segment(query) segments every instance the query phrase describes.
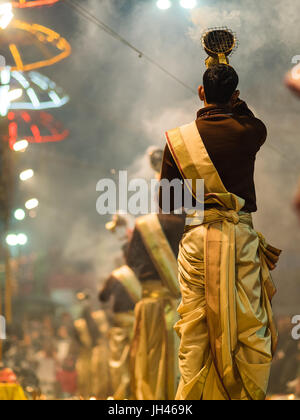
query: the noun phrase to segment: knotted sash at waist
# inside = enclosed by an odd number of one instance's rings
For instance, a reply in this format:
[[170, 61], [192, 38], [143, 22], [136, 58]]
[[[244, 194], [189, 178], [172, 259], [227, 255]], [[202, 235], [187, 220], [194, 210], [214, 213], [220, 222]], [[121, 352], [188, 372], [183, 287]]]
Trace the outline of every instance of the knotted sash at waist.
[[[272, 336], [271, 344], [273, 355], [277, 344], [277, 333], [274, 321], [270, 302], [276, 291], [270, 272], [277, 264], [281, 251], [269, 245], [261, 233], [254, 232], [252, 217], [250, 213], [241, 212], [219, 208], [212, 208], [204, 212], [203, 223], [197, 227], [201, 229], [204, 242], [204, 265], [207, 323], [209, 333], [211, 350], [215, 366], [225, 391], [235, 387], [236, 378], [234, 374], [234, 364], [235, 354], [238, 350], [238, 339], [237, 298], [238, 290], [241, 286], [240, 280], [237, 276], [237, 265], [244, 262], [240, 261], [240, 256], [237, 252], [237, 240], [240, 244], [245, 242], [252, 247], [251, 255], [258, 254], [260, 263], [260, 277], [257, 281], [261, 283], [262, 304], [268, 320], [266, 325]], [[196, 230], [194, 236], [192, 232], [197, 226], [186, 226], [186, 231], [192, 235], [191, 240], [199, 237]], [[250, 228], [242, 228], [245, 224]]]

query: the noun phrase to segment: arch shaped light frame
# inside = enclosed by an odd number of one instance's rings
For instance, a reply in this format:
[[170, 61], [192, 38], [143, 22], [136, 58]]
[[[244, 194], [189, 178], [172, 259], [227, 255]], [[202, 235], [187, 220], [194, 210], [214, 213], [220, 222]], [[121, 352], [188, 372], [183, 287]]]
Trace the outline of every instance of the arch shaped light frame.
[[70, 135], [69, 130], [65, 129], [62, 123], [58, 121], [50, 114], [44, 111], [10, 111], [7, 117], [8, 119], [8, 127], [9, 131], [8, 136], [5, 140], [8, 140], [10, 148], [13, 149], [14, 144], [21, 139], [27, 140], [30, 143], [40, 143], [59, 142], [64, 140]]
[[16, 0], [11, 2], [14, 8], [26, 8], [35, 7], [48, 6], [56, 3], [61, 0], [20, 0], [16, 1]]
[[[56, 85], [56, 83], [47, 77], [35, 71], [31, 71], [27, 73], [16, 71], [12, 71], [10, 75], [11, 79], [10, 83], [13, 88], [23, 88], [23, 96], [18, 100], [10, 103], [9, 108], [11, 110], [43, 110], [56, 108], [60, 108], [69, 102], [69, 96], [65, 94], [61, 88]], [[42, 94], [44, 98], [41, 98]]]
[[[7, 37], [7, 46], [11, 55], [12, 62], [10, 64], [8, 57], [6, 57], [6, 64], [11, 67], [11, 71], [29, 71], [56, 64], [67, 57], [71, 54], [71, 47], [68, 41], [56, 32], [44, 26], [37, 24], [33, 24], [14, 19], [11, 22], [6, 29], [0, 31], [0, 48], [1, 46], [1, 37], [2, 33], [10, 30], [11, 29], [27, 33], [33, 37], [34, 41], [41, 44], [40, 52], [45, 55], [43, 59], [28, 63], [25, 63], [22, 58], [21, 46], [16, 43], [12, 37]], [[59, 53], [48, 58], [42, 51], [47, 44], [58, 49]]]

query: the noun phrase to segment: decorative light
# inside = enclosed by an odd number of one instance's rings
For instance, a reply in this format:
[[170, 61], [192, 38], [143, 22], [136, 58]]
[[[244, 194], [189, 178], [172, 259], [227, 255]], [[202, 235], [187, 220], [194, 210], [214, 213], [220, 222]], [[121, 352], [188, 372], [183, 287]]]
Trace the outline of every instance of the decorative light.
[[[4, 31], [0, 31], [0, 41], [2, 54], [6, 59], [7, 65], [10, 66], [12, 71], [16, 70], [21, 71], [28, 71], [55, 64], [70, 55], [71, 51], [71, 47], [67, 40], [54, 31], [44, 26], [36, 24], [32, 24], [14, 19], [13, 19], [8, 28]], [[29, 45], [35, 46], [37, 50], [34, 54], [38, 53], [40, 57], [35, 59], [34, 61], [26, 62], [23, 61], [24, 52], [23, 47], [27, 47]], [[53, 51], [54, 46], [58, 51], [54, 56]]]
[[10, 246], [17, 246], [18, 244], [18, 239], [17, 235], [13, 234], [8, 234], [10, 235], [7, 235], [6, 239], [6, 243]]
[[35, 7], [51, 5], [59, 1], [60, 0], [16, 0], [12, 2], [13, 7], [18, 8], [24, 8]]
[[13, 150], [17, 152], [23, 152], [27, 149], [29, 145], [28, 141], [24, 139], [25, 140], [16, 141], [13, 145]]
[[4, 137], [4, 139], [9, 141], [10, 148], [15, 150], [15, 146], [18, 138], [22, 138], [29, 143], [35, 143], [58, 142], [67, 138], [69, 134], [69, 131], [65, 129], [59, 121], [55, 120], [53, 116], [43, 111], [37, 112], [18, 111], [14, 112], [9, 112], [7, 117], [9, 121], [9, 133], [8, 138]]
[[35, 198], [29, 200], [25, 203], [25, 207], [29, 210], [31, 210], [37, 208], [39, 205], [39, 201]]
[[169, 9], [172, 5], [170, 0], [158, 0], [156, 4], [159, 9], [165, 10]]
[[21, 233], [17, 235], [18, 244], [22, 246], [26, 245], [28, 242], [28, 238], [26, 234]]
[[181, 0], [180, 3], [182, 7], [188, 9], [192, 9], [196, 7], [197, 5], [197, 0]]
[[19, 221], [21, 221], [25, 219], [26, 215], [24, 210], [22, 209], [17, 209], [14, 214], [15, 219]]
[[10, 89], [9, 85], [4, 85], [6, 86], [0, 86], [0, 115], [2, 116], [6, 116], [10, 106], [11, 102], [21, 97], [23, 93], [22, 89], [15, 89], [10, 91], [9, 89]]
[[0, 28], [3, 29], [7, 28], [13, 18], [12, 5], [11, 3], [2, 3], [4, 4], [0, 4]]
[[21, 181], [26, 181], [30, 179], [34, 176], [34, 171], [31, 169], [30, 169], [23, 171], [20, 175], [20, 177], [19, 175]]
[[[58, 108], [66, 104], [69, 100], [69, 96], [54, 82], [47, 77], [37, 72], [33, 71], [26, 73], [15, 71], [11, 72], [5, 68], [4, 70], [0, 71], [0, 79], [3, 85], [8, 85], [15, 90], [9, 92], [9, 96], [7, 96], [7, 92], [8, 86], [2, 86], [6, 89], [0, 97], [0, 112], [2, 116], [6, 116], [9, 109], [15, 110], [19, 109], [24, 110], [44, 110], [52, 108]], [[22, 97], [21, 101], [16, 100]], [[1, 94], [1, 88], [0, 86], [0, 96]]]

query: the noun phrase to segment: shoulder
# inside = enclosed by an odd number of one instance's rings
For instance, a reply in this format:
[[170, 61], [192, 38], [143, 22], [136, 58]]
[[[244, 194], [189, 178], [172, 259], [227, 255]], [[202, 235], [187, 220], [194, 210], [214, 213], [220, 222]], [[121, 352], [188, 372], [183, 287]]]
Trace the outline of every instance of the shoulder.
[[263, 121], [255, 117], [243, 117], [246, 118], [246, 122], [245, 127], [250, 131], [251, 135], [252, 136], [258, 140], [261, 145], [266, 142], [268, 131], [267, 133], [267, 128]]

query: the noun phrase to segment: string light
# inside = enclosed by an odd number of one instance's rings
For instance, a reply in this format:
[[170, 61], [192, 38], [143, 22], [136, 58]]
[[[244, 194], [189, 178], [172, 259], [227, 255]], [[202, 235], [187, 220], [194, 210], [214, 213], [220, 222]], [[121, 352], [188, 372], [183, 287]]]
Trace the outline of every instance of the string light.
[[7, 235], [6, 239], [6, 243], [10, 246], [17, 246], [18, 244], [18, 239], [17, 235], [13, 234], [8, 234], [10, 235]]
[[21, 233], [17, 235], [18, 244], [22, 246], [26, 245], [28, 242], [28, 238], [26, 234], [22, 233]]
[[26, 234], [22, 233], [18, 234], [11, 234], [7, 235], [6, 239], [6, 243], [10, 246], [14, 247], [18, 245], [23, 246], [27, 244], [28, 242], [28, 238]]
[[0, 112], [1, 116], [6, 116], [9, 109], [15, 110], [19, 109], [28, 110], [42, 110], [58, 108], [65, 105], [70, 99], [56, 83], [47, 77], [35, 71], [24, 73], [17, 71], [10, 72], [8, 69], [0, 70], [0, 78], [2, 85], [8, 85], [12, 88], [17, 88], [7, 93], [7, 87], [3, 86], [3, 92], [0, 86]]
[[23, 171], [20, 175], [20, 180], [24, 182], [30, 179], [34, 176], [34, 171], [31, 169], [30, 169]]
[[13, 18], [12, 5], [11, 3], [2, 3], [4, 4], [0, 4], [0, 28], [3, 29], [7, 28]]
[[7, 115], [10, 106], [12, 102], [18, 99], [22, 96], [23, 92], [22, 89], [18, 89], [10, 90], [10, 86], [8, 85], [3, 85], [5, 86], [0, 86], [0, 114], [2, 117]]
[[26, 209], [28, 210], [32, 210], [38, 207], [39, 205], [39, 201], [35, 198], [28, 200], [25, 204]]
[[26, 215], [24, 210], [22, 209], [18, 209], [14, 212], [14, 216], [16, 220], [21, 221], [25, 219]]
[[14, 143], [12, 148], [13, 148], [14, 151], [19, 152], [23, 152], [27, 149], [29, 145], [28, 141], [24, 139], [25, 140], [21, 140]]

